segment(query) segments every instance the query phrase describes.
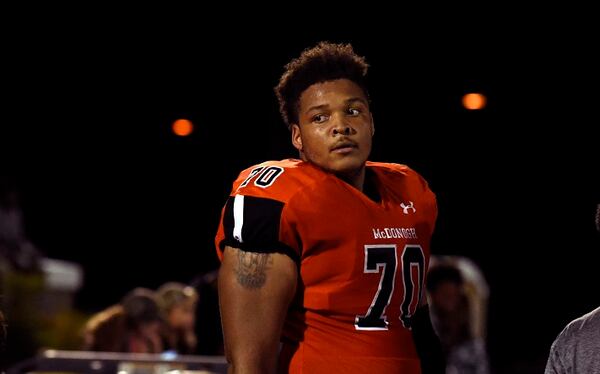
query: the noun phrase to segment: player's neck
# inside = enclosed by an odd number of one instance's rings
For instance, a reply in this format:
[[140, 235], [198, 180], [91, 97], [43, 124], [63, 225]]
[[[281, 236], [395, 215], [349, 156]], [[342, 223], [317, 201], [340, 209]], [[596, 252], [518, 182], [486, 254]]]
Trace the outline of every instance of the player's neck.
[[364, 191], [365, 175], [365, 169], [364, 165], [361, 169], [352, 173], [342, 174], [337, 174], [338, 177], [362, 192]]

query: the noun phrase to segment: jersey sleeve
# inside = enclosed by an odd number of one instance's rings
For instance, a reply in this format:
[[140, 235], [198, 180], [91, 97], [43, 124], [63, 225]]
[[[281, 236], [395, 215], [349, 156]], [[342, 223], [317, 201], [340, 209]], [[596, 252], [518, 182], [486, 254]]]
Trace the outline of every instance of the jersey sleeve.
[[222, 252], [227, 245], [244, 251], [260, 253], [282, 253], [287, 255], [295, 261], [299, 262], [301, 249], [295, 230], [295, 218], [289, 204], [299, 183], [296, 179], [286, 174], [287, 170], [282, 166], [261, 164], [256, 167], [243, 171], [234, 183], [232, 191], [226, 202], [222, 212], [219, 227], [215, 241], [218, 256], [222, 258]]
[[429, 184], [426, 179], [417, 172], [411, 169], [410, 168], [410, 173], [413, 174], [416, 181], [417, 186], [416, 190], [421, 194], [421, 198], [423, 203], [423, 208], [426, 212], [426, 216], [428, 217], [429, 229], [429, 235], [432, 236], [435, 229], [438, 215], [438, 211], [437, 198], [434, 192], [430, 189]]

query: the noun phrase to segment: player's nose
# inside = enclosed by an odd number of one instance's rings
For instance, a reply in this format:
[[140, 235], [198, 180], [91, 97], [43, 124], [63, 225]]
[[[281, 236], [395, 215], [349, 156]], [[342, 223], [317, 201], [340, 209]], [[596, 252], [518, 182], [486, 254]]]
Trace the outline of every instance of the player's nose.
[[350, 124], [343, 116], [337, 115], [339, 116], [333, 116], [332, 135], [336, 136], [337, 135], [351, 135], [353, 132], [352, 126]]

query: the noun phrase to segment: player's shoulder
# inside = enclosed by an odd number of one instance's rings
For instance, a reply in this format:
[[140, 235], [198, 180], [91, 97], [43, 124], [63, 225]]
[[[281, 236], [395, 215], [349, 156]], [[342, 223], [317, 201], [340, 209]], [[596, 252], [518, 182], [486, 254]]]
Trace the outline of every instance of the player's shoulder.
[[309, 163], [295, 159], [287, 159], [275, 161], [267, 161], [250, 167], [242, 171], [233, 184], [231, 195], [239, 194], [243, 195], [269, 198], [282, 201], [287, 201], [300, 190], [324, 178], [324, 172]]
[[388, 179], [388, 183], [400, 183], [403, 185], [410, 184], [425, 190], [429, 190], [428, 182], [416, 171], [405, 164], [393, 163], [375, 162], [369, 161], [366, 166], [372, 169], [372, 170]]
[[395, 174], [406, 175], [411, 174], [416, 172], [406, 165], [397, 163], [391, 163], [381, 162], [367, 161], [367, 167], [369, 167], [389, 173]]

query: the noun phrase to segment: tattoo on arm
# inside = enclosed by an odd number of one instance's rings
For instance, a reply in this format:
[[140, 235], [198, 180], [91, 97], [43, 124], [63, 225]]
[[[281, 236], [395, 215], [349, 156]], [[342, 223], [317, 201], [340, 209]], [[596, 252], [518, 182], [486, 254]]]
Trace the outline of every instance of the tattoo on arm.
[[235, 269], [235, 273], [239, 284], [249, 289], [257, 289], [262, 288], [266, 281], [266, 271], [269, 269], [273, 262], [271, 255], [267, 253], [255, 253], [238, 250], [237, 258], [238, 257], [237, 265]]

